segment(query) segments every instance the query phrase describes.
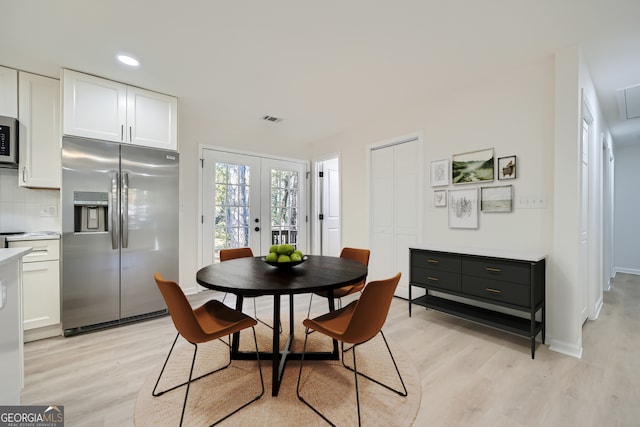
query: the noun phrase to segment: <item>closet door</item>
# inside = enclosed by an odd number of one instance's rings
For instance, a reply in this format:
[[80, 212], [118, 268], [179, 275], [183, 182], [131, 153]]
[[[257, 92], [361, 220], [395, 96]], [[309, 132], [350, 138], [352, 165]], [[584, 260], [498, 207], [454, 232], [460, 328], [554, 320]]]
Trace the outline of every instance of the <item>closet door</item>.
[[422, 180], [421, 141], [416, 137], [410, 139], [400, 140], [390, 145], [372, 149], [370, 159], [370, 237], [371, 257], [369, 265], [369, 281], [391, 277], [398, 271], [403, 274], [396, 292], [396, 296], [408, 298], [409, 263], [409, 248], [418, 245], [421, 239], [422, 197]]

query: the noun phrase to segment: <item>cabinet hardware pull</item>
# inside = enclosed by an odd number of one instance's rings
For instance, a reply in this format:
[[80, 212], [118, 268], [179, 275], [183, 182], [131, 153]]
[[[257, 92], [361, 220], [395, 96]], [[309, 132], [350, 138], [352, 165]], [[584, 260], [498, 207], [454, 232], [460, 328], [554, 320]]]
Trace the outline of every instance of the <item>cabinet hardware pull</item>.
[[429, 263], [438, 264], [439, 262], [439, 260], [429, 259], [427, 259], [428, 264]]
[[439, 278], [429, 276], [428, 275], [427, 280], [434, 281], [439, 281]]
[[499, 268], [489, 267], [485, 267], [485, 270], [493, 272], [501, 272], [501, 269]]
[[485, 288], [486, 291], [497, 294], [501, 294], [501, 290], [490, 288]]

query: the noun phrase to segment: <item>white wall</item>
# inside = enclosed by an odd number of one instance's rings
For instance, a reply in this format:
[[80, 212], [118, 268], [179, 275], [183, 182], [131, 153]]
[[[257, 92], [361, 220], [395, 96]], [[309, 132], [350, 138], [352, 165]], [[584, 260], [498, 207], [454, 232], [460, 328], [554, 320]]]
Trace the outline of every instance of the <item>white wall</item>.
[[[367, 145], [395, 137], [422, 131], [424, 136], [424, 202], [423, 243], [494, 249], [510, 249], [551, 253], [553, 240], [554, 163], [554, 94], [555, 70], [553, 57], [546, 57], [518, 68], [502, 70], [489, 77], [452, 88], [440, 97], [421, 101], [418, 105], [397, 106], [396, 115], [387, 115], [389, 120], [363, 123], [354, 131], [314, 144], [314, 156], [339, 151], [342, 162], [342, 245], [368, 246], [366, 150]], [[520, 209], [516, 206], [511, 213], [480, 213], [478, 230], [449, 229], [447, 209], [433, 207], [433, 189], [429, 183], [429, 165], [432, 160], [451, 159], [452, 154], [494, 147], [496, 157], [517, 155], [518, 179], [507, 181], [495, 181], [487, 185], [513, 185], [516, 203], [519, 197], [534, 195], [542, 196], [548, 205], [545, 209]], [[554, 317], [548, 316], [548, 335], [554, 328]], [[547, 292], [553, 289], [553, 282], [547, 282]], [[448, 189], [461, 187], [450, 185]]]
[[636, 274], [640, 274], [640, 259], [638, 245], [640, 241], [640, 229], [638, 215], [640, 211], [640, 191], [638, 187], [638, 165], [640, 165], [640, 145], [633, 145], [629, 146], [615, 146], [615, 200], [614, 263], [615, 271]]
[[[425, 147], [425, 210], [423, 243], [542, 252], [547, 253], [547, 338], [555, 350], [579, 357], [582, 351], [582, 342], [579, 297], [584, 290], [579, 280], [579, 172], [581, 93], [583, 89], [595, 116], [594, 135], [606, 131], [593, 85], [579, 48], [574, 46], [560, 51], [553, 57], [547, 57], [515, 69], [500, 70], [490, 77], [480, 78], [471, 84], [451, 88], [441, 96], [410, 106], [398, 106], [396, 115], [389, 115], [387, 120], [361, 124], [356, 130], [314, 144], [313, 156], [339, 151], [342, 159], [343, 224], [342, 245], [364, 246], [368, 245], [365, 151], [369, 144], [418, 131], [424, 132]], [[496, 157], [517, 155], [518, 176], [516, 180], [495, 182], [490, 185], [513, 184], [516, 204], [512, 213], [496, 214], [481, 213], [478, 230], [448, 229], [447, 210], [433, 207], [432, 189], [429, 185], [429, 162], [449, 158], [454, 154], [494, 147]], [[594, 241], [601, 237], [601, 214], [597, 206], [601, 198], [601, 150], [597, 150], [599, 143], [594, 139], [591, 149], [595, 167], [592, 185], [594, 200], [591, 225]], [[531, 196], [542, 197], [547, 206], [540, 209], [522, 209], [518, 207], [518, 199]], [[589, 289], [593, 309], [598, 299], [596, 285]], [[595, 261], [602, 257], [597, 245], [589, 254]], [[593, 269], [597, 273], [601, 267], [597, 262]]]
[[197, 292], [198, 288], [195, 278], [196, 272], [201, 267], [198, 263], [198, 224], [200, 220], [198, 209], [199, 167], [199, 144], [233, 148], [242, 151], [299, 159], [311, 159], [308, 146], [278, 144], [278, 132], [285, 131], [284, 127], [278, 127], [279, 124], [265, 123], [269, 130], [267, 139], [257, 135], [246, 135], [245, 130], [231, 128], [225, 122], [219, 122], [214, 114], [200, 108], [196, 99], [180, 98], [179, 104], [180, 192], [180, 272], [179, 283], [186, 293]]

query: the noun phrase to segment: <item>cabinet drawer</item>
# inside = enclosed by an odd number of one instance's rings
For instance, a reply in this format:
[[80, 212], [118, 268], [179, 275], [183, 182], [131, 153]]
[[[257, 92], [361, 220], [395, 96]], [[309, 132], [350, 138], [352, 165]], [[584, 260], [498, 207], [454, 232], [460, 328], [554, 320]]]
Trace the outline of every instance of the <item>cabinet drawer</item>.
[[459, 255], [435, 252], [423, 251], [411, 251], [411, 265], [416, 267], [427, 268], [436, 271], [446, 271], [455, 273], [459, 273], [461, 270], [461, 261]]
[[459, 273], [454, 273], [422, 268], [412, 267], [411, 274], [412, 282], [431, 287], [458, 292], [461, 292], [461, 277]]
[[26, 240], [12, 241], [8, 242], [8, 247], [12, 248], [19, 247], [31, 247], [33, 251], [23, 257], [23, 263], [57, 260], [59, 259], [59, 239], [49, 239], [47, 240]]
[[529, 263], [501, 260], [483, 259], [479, 259], [467, 257], [462, 257], [462, 271], [465, 275], [469, 275], [486, 278], [528, 285], [531, 281], [531, 268]]
[[512, 304], [528, 308], [530, 305], [530, 286], [510, 282], [499, 281], [478, 277], [474, 277], [463, 275], [461, 280], [462, 292], [472, 295], [488, 299], [505, 303]]

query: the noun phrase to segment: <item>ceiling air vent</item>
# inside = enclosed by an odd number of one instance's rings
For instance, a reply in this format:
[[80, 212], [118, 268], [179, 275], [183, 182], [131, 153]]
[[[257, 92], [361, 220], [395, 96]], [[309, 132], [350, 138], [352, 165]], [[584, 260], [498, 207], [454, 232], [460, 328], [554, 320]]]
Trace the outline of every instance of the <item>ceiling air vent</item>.
[[617, 90], [617, 100], [621, 120], [635, 119], [633, 118], [640, 118], [640, 85], [637, 85]]
[[261, 118], [264, 120], [269, 122], [276, 123], [280, 122], [284, 119], [281, 118], [269, 115], [265, 115]]

